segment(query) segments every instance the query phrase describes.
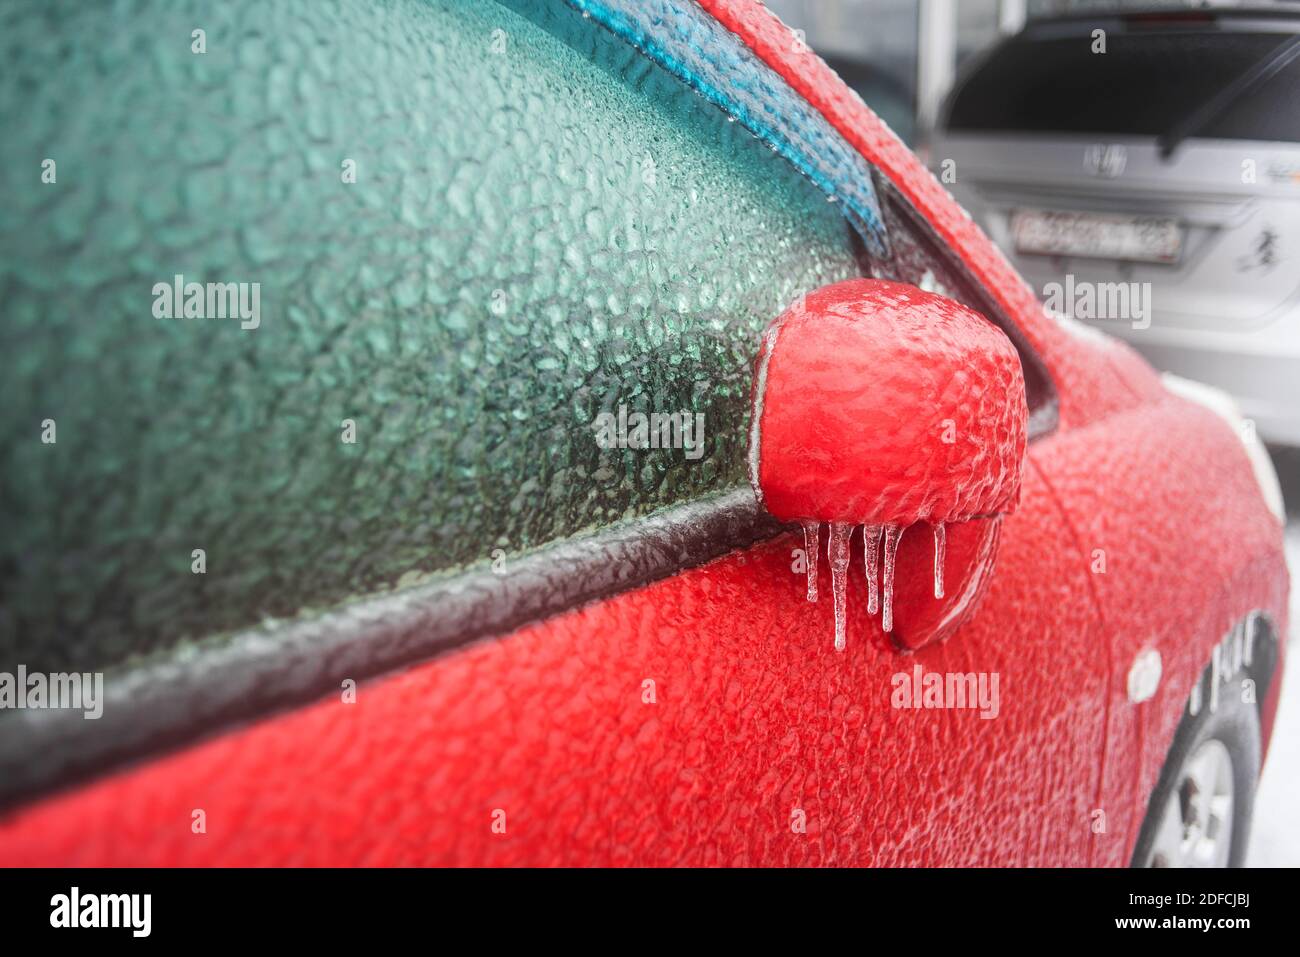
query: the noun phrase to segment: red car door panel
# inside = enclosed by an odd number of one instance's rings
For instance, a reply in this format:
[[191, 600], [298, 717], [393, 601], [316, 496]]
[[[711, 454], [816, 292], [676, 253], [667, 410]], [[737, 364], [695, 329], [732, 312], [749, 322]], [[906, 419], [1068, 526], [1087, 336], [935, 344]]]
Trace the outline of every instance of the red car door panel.
[[[1211, 411], [1168, 396], [1162, 401], [1035, 445], [1029, 452], [1062, 502], [1082, 549], [1114, 662], [1105, 786], [1101, 804], [1117, 833], [1127, 835], [1127, 842], [1105, 841], [1099, 864], [1126, 865], [1152, 790], [1193, 684], [1209, 662], [1213, 647], [1253, 610], [1285, 608], [1287, 587], [1279, 526], [1263, 505], [1239, 438]], [[1125, 676], [1140, 652], [1154, 648], [1161, 655], [1162, 675], [1156, 697], [1136, 705], [1128, 699]], [[1266, 740], [1276, 701], [1264, 701], [1263, 726]], [[1285, 633], [1285, 619], [1274, 621], [1276, 633]]]
[[[1105, 676], [1082, 557], [1067, 539], [1053, 500], [1030, 469], [1020, 510], [1005, 520], [996, 572], [975, 615], [950, 640], [912, 654], [899, 653], [868, 623], [863, 576], [850, 580], [847, 652], [833, 651], [830, 600], [810, 604], [791, 558], [801, 539], [788, 535], [662, 581], [361, 687], [355, 706], [332, 700], [269, 720], [21, 812], [0, 824], [2, 863], [153, 864], [955, 864], [1060, 864], [1086, 861], [1102, 743]], [[997, 717], [981, 718], [978, 709], [892, 707], [895, 674], [910, 677], [922, 672], [997, 674]], [[195, 810], [204, 811], [206, 834], [191, 831]], [[931, 575], [929, 565], [900, 568], [900, 575]], [[822, 560], [822, 594], [830, 598], [829, 570]]]

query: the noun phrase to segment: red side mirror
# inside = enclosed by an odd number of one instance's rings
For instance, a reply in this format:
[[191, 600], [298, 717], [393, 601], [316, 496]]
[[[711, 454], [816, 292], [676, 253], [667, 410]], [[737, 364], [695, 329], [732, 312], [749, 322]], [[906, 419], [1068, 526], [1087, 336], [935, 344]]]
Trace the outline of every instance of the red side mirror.
[[[750, 442], [750, 478], [762, 502], [777, 519], [801, 522], [811, 535], [809, 599], [816, 600], [815, 542], [820, 522], [830, 522], [830, 553], [836, 608], [836, 648], [845, 646], [845, 586], [849, 536], [855, 526], [864, 525], [869, 614], [881, 611], [883, 631], [893, 630], [894, 566], [899, 539], [907, 527], [925, 521], [935, 528], [934, 594], [943, 597], [945, 526], [1014, 511], [1018, 501], [1026, 442], [1027, 409], [1020, 360], [1008, 338], [991, 322], [955, 301], [901, 283], [858, 278], [823, 288], [795, 304], [767, 328], [756, 372]], [[877, 552], [883, 550], [883, 581], [876, 587]]]

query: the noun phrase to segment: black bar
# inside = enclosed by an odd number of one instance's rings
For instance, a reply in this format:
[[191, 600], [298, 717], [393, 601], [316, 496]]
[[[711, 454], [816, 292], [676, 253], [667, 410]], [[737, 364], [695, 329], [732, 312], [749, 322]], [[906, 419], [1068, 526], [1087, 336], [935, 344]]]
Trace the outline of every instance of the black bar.
[[[698, 870], [559, 871], [345, 870], [50, 870], [0, 871], [0, 923], [8, 954], [21, 953], [9, 945], [29, 940], [129, 946], [144, 940], [212, 945], [281, 942], [337, 948], [351, 942], [409, 941], [434, 950], [498, 945], [504, 935], [524, 935], [533, 949], [547, 941], [590, 942], [610, 951], [639, 945], [667, 949], [719, 935], [732, 946], [753, 938], [770, 953], [782, 938], [805, 944], [823, 937], [843, 939], [853, 950], [873, 949], [903, 935], [918, 954], [938, 944], [959, 943], [994, 951], [1003, 942], [1078, 942], [1102, 938], [1156, 947], [1201, 938], [1233, 946], [1287, 933], [1294, 921], [1292, 876], [1276, 871], [1064, 871], [898, 870], [894, 871]], [[75, 886], [82, 919], [118, 910], [119, 927], [52, 927], [52, 919], [68, 921]], [[149, 936], [136, 937], [132, 928], [143, 929], [143, 896], [132, 911], [120, 897], [104, 906], [105, 895], [149, 894]], [[1118, 925], [1130, 920], [1153, 921], [1150, 927]]]

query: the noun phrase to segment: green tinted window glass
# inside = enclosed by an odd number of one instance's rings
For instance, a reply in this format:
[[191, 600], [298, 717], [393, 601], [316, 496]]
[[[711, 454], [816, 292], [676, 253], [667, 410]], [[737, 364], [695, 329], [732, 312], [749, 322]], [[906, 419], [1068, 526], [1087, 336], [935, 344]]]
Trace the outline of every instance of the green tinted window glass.
[[[435, 0], [186, 3], [164, 0], [121, 6], [37, 0], [5, 5], [0, 160], [0, 377], [4, 381], [0, 665], [87, 669], [440, 574], [743, 482], [751, 367], [762, 328], [801, 292], [858, 274], [850, 233], [840, 212], [778, 155], [629, 46], [562, 4]], [[703, 414], [703, 442], [691, 449], [601, 449], [596, 417], [626, 411]], [[184, 283], [244, 285], [203, 289], [194, 301]]]

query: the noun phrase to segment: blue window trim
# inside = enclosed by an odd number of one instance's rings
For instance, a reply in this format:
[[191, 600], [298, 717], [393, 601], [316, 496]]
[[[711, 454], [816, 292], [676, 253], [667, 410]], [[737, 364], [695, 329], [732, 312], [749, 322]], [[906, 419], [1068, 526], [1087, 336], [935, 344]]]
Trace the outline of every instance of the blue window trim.
[[815, 109], [734, 35], [694, 3], [677, 0], [564, 0], [570, 5], [634, 46], [737, 121], [799, 170], [832, 201], [837, 202], [874, 257], [889, 258], [888, 238], [872, 179], [871, 167]]

